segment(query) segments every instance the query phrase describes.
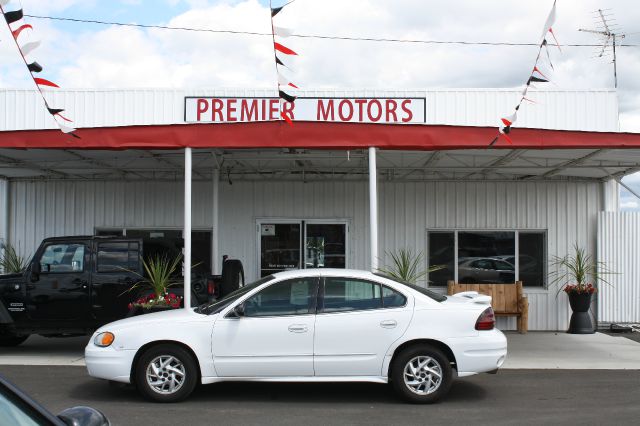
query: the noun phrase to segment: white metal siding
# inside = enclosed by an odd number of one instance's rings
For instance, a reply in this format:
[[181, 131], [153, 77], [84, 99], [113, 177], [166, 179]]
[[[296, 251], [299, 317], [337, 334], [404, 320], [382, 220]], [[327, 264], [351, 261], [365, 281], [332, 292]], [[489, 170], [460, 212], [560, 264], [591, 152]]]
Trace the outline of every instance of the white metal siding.
[[600, 212], [598, 216], [598, 260], [617, 274], [604, 277], [612, 285], [600, 284], [598, 294], [598, 313], [599, 321], [605, 323], [640, 323], [640, 213], [634, 212]]
[[[52, 105], [64, 107], [77, 127], [93, 127], [184, 123], [184, 96], [220, 96], [253, 97], [275, 96], [275, 91], [264, 89], [191, 89], [179, 90], [157, 89], [105, 90], [78, 90], [50, 91]], [[419, 90], [300, 90], [299, 96], [321, 97], [426, 97], [427, 124], [465, 125], [474, 126], [498, 126], [500, 117], [511, 114], [521, 94], [520, 89], [441, 89]], [[517, 126], [538, 128], [591, 131], [619, 131], [617, 93], [613, 90], [602, 89], [585, 91], [563, 90], [539, 90], [528, 93], [539, 103], [523, 106], [519, 112]], [[0, 89], [0, 130], [22, 130], [48, 128], [55, 128], [55, 124], [42, 105], [42, 101], [36, 92], [26, 90]]]
[[[602, 200], [600, 183], [570, 182], [380, 182], [380, 253], [406, 247], [426, 252], [426, 230], [438, 228], [505, 229], [546, 229], [549, 256], [566, 254], [576, 241], [594, 254], [597, 213]], [[57, 235], [92, 234], [97, 227], [162, 227], [183, 228], [183, 182], [142, 182], [136, 183], [64, 181], [18, 181], [11, 184], [11, 242], [20, 244], [29, 254], [34, 251], [42, 238]], [[256, 278], [258, 265], [256, 220], [266, 218], [347, 219], [349, 226], [349, 267], [369, 269], [368, 187], [366, 182], [293, 182], [289, 181], [235, 182], [231, 185], [223, 180], [220, 184], [220, 252], [244, 260], [248, 280]], [[556, 289], [526, 289], [530, 304], [530, 329], [535, 330], [566, 329], [569, 313], [566, 297], [556, 297]], [[211, 182], [194, 182], [193, 207], [193, 227], [208, 229], [212, 227], [211, 208]], [[503, 327], [515, 328], [515, 321], [501, 322]]]

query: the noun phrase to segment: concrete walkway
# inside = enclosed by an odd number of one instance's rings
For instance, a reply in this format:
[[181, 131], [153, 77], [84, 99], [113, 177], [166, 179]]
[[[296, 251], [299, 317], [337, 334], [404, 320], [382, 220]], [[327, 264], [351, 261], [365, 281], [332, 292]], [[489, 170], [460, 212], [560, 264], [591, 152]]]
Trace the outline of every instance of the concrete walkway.
[[[509, 348], [508, 356], [503, 368], [508, 369], [631, 369], [640, 370], [640, 343], [618, 336], [611, 336], [600, 333], [588, 335], [572, 335], [561, 332], [530, 332], [523, 335], [513, 332], [506, 332]], [[0, 348], [0, 365], [52, 365], [85, 366], [83, 355], [89, 336], [69, 338], [45, 338], [38, 336], [32, 336], [23, 344], [14, 348]]]

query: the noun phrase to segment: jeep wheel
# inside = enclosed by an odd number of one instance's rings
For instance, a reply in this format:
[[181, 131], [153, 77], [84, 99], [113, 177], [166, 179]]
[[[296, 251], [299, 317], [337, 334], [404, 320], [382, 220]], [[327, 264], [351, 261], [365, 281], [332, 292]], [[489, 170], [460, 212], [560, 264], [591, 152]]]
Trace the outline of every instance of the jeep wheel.
[[0, 347], [13, 347], [19, 345], [28, 339], [29, 335], [18, 335], [9, 334], [5, 335], [0, 335]]
[[452, 370], [449, 359], [439, 350], [427, 345], [421, 345], [408, 348], [395, 357], [392, 364], [392, 384], [397, 394], [408, 402], [415, 403], [431, 403], [435, 402], [447, 394], [453, 381]]
[[148, 399], [159, 402], [176, 402], [184, 399], [190, 395], [196, 386], [198, 378], [198, 367], [191, 354], [177, 345], [163, 344], [151, 348], [144, 352], [136, 364], [135, 377], [135, 383], [139, 391]]

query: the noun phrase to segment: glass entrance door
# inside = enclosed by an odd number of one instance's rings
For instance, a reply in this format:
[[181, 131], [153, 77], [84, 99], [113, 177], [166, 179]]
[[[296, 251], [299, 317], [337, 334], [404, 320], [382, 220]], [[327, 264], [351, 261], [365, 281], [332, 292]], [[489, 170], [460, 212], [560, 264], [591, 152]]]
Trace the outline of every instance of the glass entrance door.
[[347, 227], [346, 223], [307, 222], [301, 221], [271, 222], [266, 221], [258, 223], [259, 234], [260, 266], [259, 272], [261, 277], [277, 272], [290, 269], [313, 268], [345, 268], [347, 264], [346, 257]]
[[276, 272], [291, 269], [299, 269], [301, 265], [301, 223], [259, 223], [260, 239], [260, 278]]

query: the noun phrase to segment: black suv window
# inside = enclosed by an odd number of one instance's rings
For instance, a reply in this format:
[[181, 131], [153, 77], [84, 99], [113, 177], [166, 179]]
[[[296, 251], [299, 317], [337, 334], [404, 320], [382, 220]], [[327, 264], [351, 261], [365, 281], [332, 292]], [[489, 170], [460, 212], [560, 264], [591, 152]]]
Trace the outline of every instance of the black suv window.
[[112, 272], [137, 271], [139, 267], [139, 242], [102, 242], [98, 243], [97, 262], [97, 272]]
[[247, 299], [244, 303], [245, 317], [279, 316], [288, 315], [300, 315], [310, 313], [313, 307], [316, 293], [316, 288], [317, 278], [310, 277], [306, 278], [294, 279], [273, 284]]
[[80, 272], [84, 271], [85, 245], [80, 243], [64, 244], [53, 244], [47, 245], [40, 259], [41, 271], [44, 273], [59, 273]]

